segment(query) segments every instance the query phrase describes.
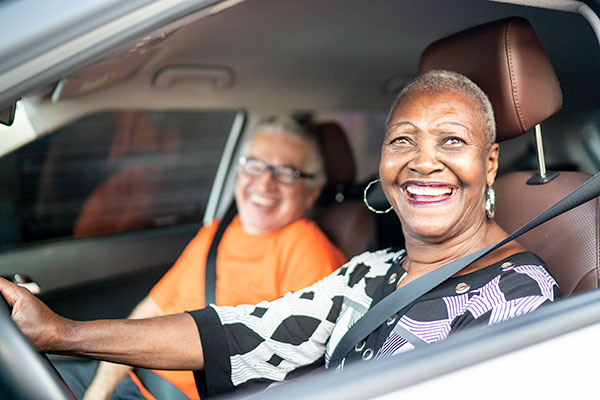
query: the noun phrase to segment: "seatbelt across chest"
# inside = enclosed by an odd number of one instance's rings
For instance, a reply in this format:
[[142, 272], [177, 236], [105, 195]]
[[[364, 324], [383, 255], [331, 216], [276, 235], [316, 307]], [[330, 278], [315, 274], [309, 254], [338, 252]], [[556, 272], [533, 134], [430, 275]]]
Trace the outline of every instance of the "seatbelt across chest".
[[[228, 208], [219, 224], [211, 242], [205, 265], [205, 304], [216, 304], [216, 270], [217, 250], [224, 232], [231, 222], [237, 213], [235, 202], [232, 202]], [[142, 383], [144, 387], [158, 399], [183, 400], [188, 398], [181, 390], [170, 382], [150, 370], [137, 367], [134, 371]]]
[[599, 196], [600, 192], [600, 172], [592, 177], [568, 195], [502, 240], [485, 248], [454, 261], [407, 284], [384, 298], [367, 311], [349, 330], [342, 338], [334, 350], [329, 363], [330, 367], [337, 367], [354, 346], [368, 336], [386, 321], [389, 317], [398, 312], [417, 299], [477, 260], [543, 223], [580, 205]]
[[217, 276], [216, 267], [218, 248], [222, 237], [225, 231], [237, 213], [237, 209], [234, 201], [232, 201], [220, 222], [214, 235], [210, 245], [205, 264], [205, 305], [216, 304], [216, 282]]

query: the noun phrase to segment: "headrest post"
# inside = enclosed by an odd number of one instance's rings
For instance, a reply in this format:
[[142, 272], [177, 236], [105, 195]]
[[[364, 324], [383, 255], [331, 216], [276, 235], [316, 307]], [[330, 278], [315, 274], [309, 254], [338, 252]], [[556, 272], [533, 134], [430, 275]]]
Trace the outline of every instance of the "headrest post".
[[528, 185], [544, 184], [551, 181], [557, 176], [558, 176], [558, 172], [548, 171], [546, 169], [541, 128], [541, 124], [536, 124], [534, 129], [535, 133], [536, 148], [537, 152], [538, 166], [538, 173], [530, 178], [527, 182]]
[[541, 124], [536, 124], [534, 129], [538, 163], [538, 171], [541, 178], [544, 180], [547, 174], [545, 163], [545, 159], [543, 147], [543, 143], [541, 131]]

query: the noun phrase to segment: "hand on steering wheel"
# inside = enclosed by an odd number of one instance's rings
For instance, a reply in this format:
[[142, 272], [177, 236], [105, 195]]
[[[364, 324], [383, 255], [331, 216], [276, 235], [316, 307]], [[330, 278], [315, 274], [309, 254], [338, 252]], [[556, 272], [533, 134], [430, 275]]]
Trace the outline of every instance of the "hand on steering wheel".
[[[61, 378], [47, 358], [40, 354], [27, 339], [16, 325], [11, 318], [11, 310], [5, 299], [0, 294], [0, 399], [13, 399], [17, 400], [42, 399], [72, 400], [76, 398]], [[18, 295], [25, 297], [31, 296], [34, 302], [38, 301], [33, 295], [23, 292]], [[4, 281], [2, 285], [11, 289]], [[20, 288], [15, 287], [18, 292]]]

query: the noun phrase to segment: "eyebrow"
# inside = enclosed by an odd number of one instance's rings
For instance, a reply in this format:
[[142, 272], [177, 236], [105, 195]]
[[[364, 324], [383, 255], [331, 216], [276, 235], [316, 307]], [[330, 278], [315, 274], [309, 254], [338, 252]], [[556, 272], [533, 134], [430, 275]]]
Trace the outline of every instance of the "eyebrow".
[[[443, 125], [448, 124], [455, 125], [463, 128], [470, 132], [471, 134], [475, 134], [473, 130], [467, 126], [461, 123], [449, 121], [445, 121], [436, 125], [436, 127], [439, 127]], [[386, 128], [386, 132], [393, 128], [397, 126], [406, 125], [413, 126], [411, 127], [417, 128], [414, 124], [408, 121], [404, 121], [396, 123], [390, 125]]]
[[410, 122], [408, 121], [403, 121], [401, 122], [395, 123], [390, 125], [386, 128], [386, 132], [390, 130], [392, 128], [397, 126], [404, 125], [404, 124], [409, 125], [416, 128], [416, 126]]
[[442, 122], [436, 125], [436, 127], [439, 127], [443, 125], [448, 124], [459, 126], [467, 130], [471, 133], [474, 134], [474, 132], [472, 129], [465, 125], [461, 123], [449, 121], [444, 121], [446, 122]]

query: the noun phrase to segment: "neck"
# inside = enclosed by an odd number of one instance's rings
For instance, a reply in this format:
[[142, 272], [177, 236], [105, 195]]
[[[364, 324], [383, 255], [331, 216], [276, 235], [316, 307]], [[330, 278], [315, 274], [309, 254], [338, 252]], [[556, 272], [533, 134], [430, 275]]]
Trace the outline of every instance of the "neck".
[[[493, 221], [485, 219], [479, 223], [473, 225], [464, 232], [449, 239], [438, 241], [432, 241], [412, 236], [405, 237], [406, 243], [407, 257], [403, 265], [408, 274], [414, 277], [418, 277], [471, 253], [490, 245], [503, 238], [505, 234], [503, 230], [496, 225]], [[483, 260], [487, 260], [486, 256]]]

